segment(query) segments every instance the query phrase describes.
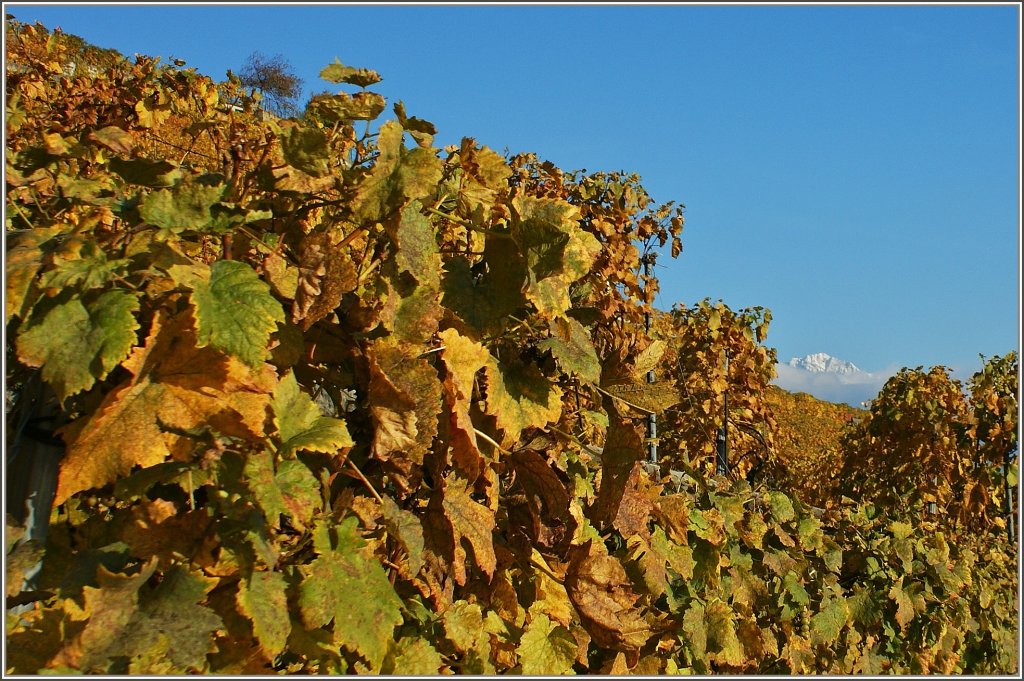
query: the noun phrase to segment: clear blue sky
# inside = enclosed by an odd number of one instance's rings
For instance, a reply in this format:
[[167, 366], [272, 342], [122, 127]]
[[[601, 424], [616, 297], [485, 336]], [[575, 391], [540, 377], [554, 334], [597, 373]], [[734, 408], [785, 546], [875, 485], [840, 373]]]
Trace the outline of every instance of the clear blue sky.
[[977, 353], [1000, 354], [1019, 347], [1019, 9], [1015, 6], [466, 6], [238, 5], [104, 6], [5, 3], [5, 10], [25, 22], [38, 21], [127, 54], [179, 57], [215, 79], [240, 66], [253, 50], [283, 55], [305, 81], [307, 94], [327, 87], [317, 72], [337, 56], [344, 64], [377, 69], [385, 79], [374, 89], [439, 126], [439, 146], [470, 136], [499, 151], [533, 151], [566, 169], [637, 171], [656, 201], [674, 200], [687, 205], [683, 255], [677, 260], [662, 257], [660, 307], [718, 297], [735, 308], [762, 304], [775, 315], [768, 339], [782, 359], [823, 351], [874, 372], [888, 367], [944, 364], [967, 372], [977, 367]]

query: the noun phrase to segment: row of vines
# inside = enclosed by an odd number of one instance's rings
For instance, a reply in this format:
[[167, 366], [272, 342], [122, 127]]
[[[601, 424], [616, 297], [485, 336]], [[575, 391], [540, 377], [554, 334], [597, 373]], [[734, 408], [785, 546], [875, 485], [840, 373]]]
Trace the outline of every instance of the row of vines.
[[[978, 381], [976, 405], [943, 396], [942, 410], [961, 409], [952, 434], [928, 431], [956, 455], [898, 433], [896, 413], [918, 413], [907, 395], [860, 422], [866, 462], [841, 493], [830, 478], [813, 487], [795, 457], [779, 456], [781, 433], [768, 395], [776, 354], [764, 344], [771, 313], [704, 302], [664, 314], [652, 308], [658, 282], [644, 265], [681, 252], [682, 206], [654, 204], [634, 174], [566, 172], [529, 154], [503, 156], [467, 138], [458, 146], [434, 147], [435, 126], [408, 113], [372, 90], [381, 75], [335, 62], [320, 73], [338, 92], [313, 96], [300, 118], [274, 119], [234, 79], [223, 82], [150, 58], [85, 60], [80, 43], [9, 19], [6, 28], [6, 376], [7, 398], [6, 673], [184, 674], [359, 673], [385, 674], [752, 673], [1013, 673], [1017, 668], [1017, 554], [999, 523], [996, 455], [1016, 440], [1016, 357], [1008, 357]], [[921, 513], [902, 488], [885, 497], [872, 486], [907, 479], [889, 452], [934, 477], [942, 514]], [[735, 458], [728, 476], [714, 475], [713, 451], [727, 392]], [[24, 494], [43, 455], [56, 452], [52, 500]], [[645, 423], [658, 414], [660, 470], [647, 465]], [[950, 491], [966, 479], [975, 505], [954, 508]], [[973, 442], [979, 465], [962, 463]]]

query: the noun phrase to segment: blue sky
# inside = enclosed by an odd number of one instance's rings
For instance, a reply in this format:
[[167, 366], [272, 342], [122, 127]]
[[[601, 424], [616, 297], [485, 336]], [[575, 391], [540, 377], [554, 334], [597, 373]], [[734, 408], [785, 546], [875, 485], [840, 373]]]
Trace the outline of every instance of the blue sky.
[[1019, 8], [1015, 6], [607, 6], [191, 5], [107, 6], [4, 3], [17, 20], [59, 27], [102, 47], [183, 60], [216, 79], [256, 50], [285, 56], [305, 82], [307, 94], [327, 88], [317, 72], [336, 57], [346, 64], [379, 70], [385, 81], [373, 88], [439, 127], [438, 146], [471, 136], [499, 151], [532, 151], [565, 169], [637, 171], [653, 198], [687, 205], [683, 255], [660, 260], [661, 307], [718, 297], [734, 308], [762, 305], [775, 316], [767, 339], [782, 359], [823, 351], [872, 372], [940, 363], [968, 373], [978, 367], [978, 354], [1002, 354], [1019, 346]]

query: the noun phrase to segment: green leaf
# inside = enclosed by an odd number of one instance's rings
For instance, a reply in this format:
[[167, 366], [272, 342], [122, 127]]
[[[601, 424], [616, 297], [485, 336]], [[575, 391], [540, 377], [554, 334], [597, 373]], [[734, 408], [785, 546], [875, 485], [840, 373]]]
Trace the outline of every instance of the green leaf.
[[526, 628], [516, 652], [522, 666], [522, 674], [527, 675], [551, 676], [571, 674], [576, 655], [577, 645], [573, 636], [564, 626], [554, 624], [546, 615], [538, 614]]
[[571, 318], [560, 317], [552, 321], [551, 328], [554, 336], [538, 343], [538, 349], [550, 351], [561, 369], [567, 374], [578, 376], [583, 381], [594, 384], [600, 383], [601, 365], [587, 330], [577, 321]]
[[424, 562], [423, 557], [424, 543], [422, 526], [418, 517], [414, 514], [400, 508], [389, 496], [383, 496], [382, 501], [382, 510], [385, 526], [392, 537], [398, 540], [406, 552], [410, 572], [414, 575], [418, 573]]
[[288, 615], [288, 604], [286, 594], [286, 583], [282, 574], [271, 571], [258, 571], [251, 574], [248, 579], [240, 581], [237, 602], [241, 613], [252, 620], [253, 630], [266, 655], [267, 659], [272, 660], [285, 649], [291, 629], [291, 621]]
[[281, 380], [275, 389], [271, 407], [274, 414], [274, 421], [281, 444], [282, 455], [302, 450], [332, 454], [343, 448], [355, 446], [343, 420], [322, 416], [315, 402], [299, 387], [293, 372], [289, 371]]
[[730, 606], [720, 600], [708, 604], [704, 617], [707, 636], [707, 647], [712, 659], [720, 663], [736, 666], [742, 665], [745, 660], [743, 648], [738, 638], [734, 621], [734, 613]]
[[824, 644], [829, 645], [835, 642], [846, 623], [848, 618], [848, 608], [844, 599], [835, 599], [822, 606], [820, 611], [810, 618], [811, 641], [816, 645]]
[[257, 505], [261, 508], [268, 523], [273, 527], [279, 527], [279, 515], [287, 513], [281, 492], [276, 481], [272, 455], [267, 451], [251, 452], [245, 459], [244, 471], [248, 487], [252, 494]]
[[794, 571], [790, 570], [784, 577], [784, 588], [793, 598], [796, 603], [802, 606], [807, 606], [810, 601], [810, 597], [803, 584], [800, 578]]
[[383, 79], [376, 71], [345, 66], [336, 58], [334, 63], [329, 65], [321, 70], [320, 74], [320, 78], [335, 84], [345, 83], [365, 87], [379, 82]]
[[314, 177], [323, 177], [330, 172], [329, 163], [330, 157], [328, 140], [325, 132], [317, 128], [309, 126], [294, 125], [287, 128], [281, 136], [282, 148], [285, 162], [294, 167]]
[[846, 599], [850, 619], [863, 627], [872, 627], [880, 620], [883, 614], [882, 607], [870, 589], [856, 590], [853, 595]]
[[[151, 598], [143, 599], [141, 611], [130, 626], [124, 648], [125, 652], [137, 655], [162, 644], [161, 638], [166, 640], [166, 655], [159, 658], [162, 663], [170, 662], [170, 668], [179, 673], [201, 673], [207, 670], [207, 654], [213, 650], [214, 632], [224, 626], [221, 618], [210, 609], [200, 604], [208, 590], [212, 589], [218, 580], [190, 572], [185, 567], [175, 566], [166, 572]], [[138, 669], [138, 673], [153, 673], [149, 670]]]
[[197, 347], [211, 346], [240, 359], [251, 366], [258, 366], [269, 354], [267, 348], [270, 336], [277, 328], [277, 323], [285, 320], [284, 312], [279, 302], [270, 294], [269, 287], [246, 263], [236, 261], [222, 260], [212, 264], [209, 281], [198, 281], [190, 297], [196, 311]]
[[395, 644], [394, 649], [388, 656], [381, 670], [381, 675], [420, 676], [433, 676], [438, 675], [443, 659], [431, 643], [421, 638], [403, 638]]
[[528, 304], [523, 292], [526, 281], [525, 263], [512, 240], [488, 236], [485, 243], [484, 256], [488, 268], [486, 273], [477, 271], [469, 259], [461, 257], [453, 257], [445, 263], [442, 285], [442, 304], [457, 315], [462, 320], [482, 333], [496, 331], [509, 322], [507, 318]]
[[435, 228], [421, 212], [422, 206], [418, 201], [414, 201], [402, 211], [398, 227], [392, 236], [397, 248], [395, 258], [399, 271], [408, 272], [422, 284], [435, 291], [439, 288], [442, 262], [437, 244]]
[[144, 221], [160, 228], [166, 233], [177, 234], [185, 230], [201, 231], [211, 223], [211, 208], [224, 196], [226, 185], [211, 186], [196, 184], [194, 185], [180, 185], [171, 189], [164, 189], [151, 192], [142, 202], [138, 211]]
[[477, 646], [481, 638], [485, 636], [483, 615], [481, 607], [477, 604], [459, 600], [451, 604], [445, 611], [442, 618], [446, 636], [455, 646], [458, 650], [464, 653], [468, 652]]
[[780, 523], [787, 522], [795, 518], [795, 512], [791, 500], [784, 493], [777, 491], [770, 491], [768, 495], [773, 517]]
[[15, 232], [7, 232], [5, 266], [6, 277], [5, 286], [6, 295], [5, 306], [7, 322], [16, 316], [24, 319], [28, 313], [32, 302], [29, 294], [34, 280], [42, 265], [44, 252], [50, 250], [53, 238], [62, 232], [60, 227], [36, 228]]
[[134, 294], [118, 289], [99, 294], [89, 293], [80, 296], [71, 290], [53, 298], [44, 300], [37, 304], [26, 324], [21, 327], [16, 343], [19, 358], [27, 365], [42, 368], [42, 376], [54, 389], [60, 400], [92, 387], [96, 380], [102, 379], [127, 357], [136, 341], [136, 331], [139, 327], [133, 313], [139, 309], [139, 300]]
[[44, 273], [40, 280], [40, 285], [45, 288], [64, 288], [75, 287], [79, 290], [86, 290], [101, 287], [124, 273], [129, 262], [129, 259], [120, 259], [108, 260], [105, 252], [93, 242], [86, 242], [78, 253], [72, 258], [54, 257], [54, 268]]
[[126, 181], [133, 184], [150, 187], [171, 187], [183, 176], [178, 166], [166, 161], [154, 161], [138, 158], [127, 160], [122, 160], [118, 158], [111, 158], [108, 164], [110, 169]]
[[318, 525], [314, 533], [314, 544], [319, 556], [308, 566], [301, 568], [305, 577], [299, 588], [299, 606], [303, 624], [309, 629], [325, 626], [333, 621], [336, 638], [347, 648], [364, 657], [374, 671], [379, 669], [385, 657], [396, 626], [402, 622], [401, 603], [380, 564], [361, 550], [363, 543], [357, 532], [357, 518], [349, 516], [336, 526], [337, 542], [330, 541], [330, 528], [324, 524]]
[[308, 525], [316, 512], [320, 510], [323, 504], [320, 484], [308, 467], [299, 460], [291, 459], [280, 462], [275, 480], [285, 507], [294, 525], [300, 529]]

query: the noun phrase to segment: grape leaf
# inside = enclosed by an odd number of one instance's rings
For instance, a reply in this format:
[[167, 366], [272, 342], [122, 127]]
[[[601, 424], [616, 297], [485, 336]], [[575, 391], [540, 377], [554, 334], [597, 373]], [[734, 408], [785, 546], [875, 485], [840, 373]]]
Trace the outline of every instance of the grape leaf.
[[386, 107], [386, 101], [384, 97], [374, 92], [358, 92], [351, 96], [345, 93], [314, 95], [307, 105], [307, 112], [312, 116], [332, 124], [357, 120], [375, 120]]
[[840, 633], [847, 622], [849, 615], [848, 607], [845, 600], [840, 598], [831, 600], [827, 604], [823, 604], [819, 612], [812, 616], [810, 621], [811, 637], [812, 643], [816, 645], [824, 644], [829, 645], [835, 642], [838, 638]]
[[54, 389], [60, 400], [93, 386], [96, 380], [103, 378], [127, 357], [136, 341], [137, 322], [133, 314], [139, 307], [138, 297], [130, 292], [117, 289], [99, 293], [76, 295], [72, 290], [40, 302], [19, 332], [17, 346], [19, 358], [27, 365], [42, 368], [42, 376]]
[[[435, 229], [422, 213], [422, 207], [419, 201], [413, 201], [401, 211], [397, 227], [389, 230], [391, 237], [397, 248], [395, 256], [396, 264], [400, 272], [408, 272], [422, 284], [435, 292], [440, 285], [441, 259], [437, 245]], [[385, 227], [390, 227], [390, 222]]]
[[389, 653], [381, 669], [381, 675], [420, 676], [433, 676], [439, 674], [439, 670], [443, 663], [443, 659], [431, 643], [422, 638], [403, 638], [397, 642]]
[[343, 65], [336, 57], [335, 62], [323, 68], [320, 72], [320, 78], [332, 83], [338, 84], [343, 83], [351, 84], [364, 87], [380, 82], [383, 78], [374, 70], [351, 67]]
[[527, 675], [554, 676], [571, 673], [576, 654], [577, 644], [569, 630], [552, 622], [549, 618], [539, 613], [526, 628], [516, 652], [522, 666], [522, 674]]
[[251, 452], [246, 458], [244, 466], [244, 472], [247, 485], [253, 496], [256, 503], [263, 511], [268, 523], [273, 527], [279, 527], [279, 516], [286, 513], [284, 500], [275, 478], [275, 473], [272, 455], [268, 451]]
[[[379, 669], [388, 651], [388, 644], [393, 636], [394, 627], [402, 622], [401, 603], [380, 564], [362, 550], [364, 543], [357, 533], [357, 518], [350, 516], [332, 528], [323, 522], [314, 529], [315, 546], [318, 556], [311, 565], [301, 568], [305, 577], [299, 588], [299, 606], [303, 624], [308, 628], [322, 627], [333, 621], [335, 634], [343, 645], [366, 659], [374, 671]], [[333, 528], [338, 539], [332, 543], [330, 535]]]
[[280, 573], [269, 571], [253, 571], [249, 578], [239, 582], [237, 601], [240, 612], [252, 620], [253, 631], [267, 658], [272, 660], [285, 649], [291, 629], [291, 621], [287, 615], [288, 609], [285, 578]]
[[457, 474], [451, 474], [445, 479], [444, 494], [441, 504], [454, 536], [456, 581], [461, 584], [465, 584], [465, 550], [461, 544], [461, 539], [466, 539], [472, 548], [476, 563], [488, 577], [493, 575], [497, 562], [492, 534], [495, 527], [495, 512], [471, 498], [472, 484]]
[[553, 336], [538, 343], [538, 349], [550, 351], [564, 373], [577, 376], [583, 381], [594, 384], [599, 383], [601, 375], [601, 365], [587, 331], [576, 319], [560, 317], [553, 320], [551, 327]]
[[282, 501], [293, 525], [300, 530], [304, 529], [310, 522], [316, 512], [321, 508], [323, 503], [320, 484], [308, 467], [299, 460], [289, 459], [280, 462], [275, 478], [276, 485], [280, 491]]
[[135, 376], [111, 391], [93, 413], [67, 426], [63, 432], [68, 450], [61, 466], [54, 505], [59, 505], [75, 492], [104, 485], [128, 474], [133, 466], [149, 467], [163, 462], [171, 453], [164, 431], [191, 432], [208, 428], [224, 434], [250, 440], [263, 438], [265, 414], [274, 380], [274, 369], [268, 364], [255, 371], [212, 350], [196, 348], [192, 319], [187, 313], [170, 320], [164, 312], [155, 319], [145, 346], [134, 350], [123, 365]]
[[6, 318], [8, 322], [15, 316], [24, 319], [29, 310], [30, 297], [29, 293], [34, 279], [42, 265], [44, 252], [50, 250], [51, 246], [48, 242], [61, 232], [60, 227], [37, 228], [6, 233], [5, 266], [6, 278], [5, 285], [6, 297], [5, 302]]
[[325, 132], [315, 127], [296, 124], [289, 124], [282, 133], [281, 138], [282, 150], [285, 162], [307, 174], [314, 177], [323, 177], [330, 172], [329, 164], [330, 158], [327, 136]]
[[271, 405], [274, 416], [274, 422], [281, 444], [280, 450], [284, 455], [303, 450], [332, 454], [341, 449], [354, 446], [344, 421], [335, 418], [323, 416], [313, 400], [299, 387], [293, 372], [289, 371], [281, 380], [275, 389]]
[[509, 239], [488, 236], [485, 243], [484, 258], [487, 264], [486, 273], [465, 257], [454, 257], [446, 261], [442, 284], [442, 304], [454, 313], [468, 325], [482, 333], [493, 331], [508, 323], [509, 316], [528, 304], [523, 292], [526, 281], [526, 270], [525, 263], [515, 244]]
[[445, 611], [443, 615], [443, 622], [446, 635], [459, 651], [467, 653], [480, 645], [485, 638], [483, 613], [480, 605], [460, 600], [451, 604]]
[[780, 523], [789, 521], [795, 518], [795, 512], [791, 500], [783, 492], [771, 491], [768, 494], [768, 500], [771, 507], [774, 518]]
[[194, 308], [197, 327], [197, 347], [209, 345], [237, 357], [251, 366], [256, 366], [268, 356], [268, 343], [270, 336], [285, 319], [280, 303], [270, 294], [268, 285], [244, 262], [222, 260], [214, 263], [210, 270], [209, 281], [198, 281], [191, 297]]
[[542, 427], [557, 420], [561, 414], [561, 389], [553, 384], [533, 366], [511, 362], [502, 365], [495, 361], [484, 366], [487, 388], [486, 413], [495, 417], [498, 427], [505, 431], [507, 437], [516, 437], [528, 427]]
[[637, 650], [643, 646], [651, 635], [650, 627], [642, 617], [632, 585], [621, 563], [610, 555], [602, 542], [588, 540], [584, 545], [572, 548], [564, 583], [569, 598], [579, 615], [584, 627], [599, 646], [616, 650]]
[[412, 575], [418, 574], [423, 565], [423, 555], [424, 545], [422, 525], [416, 515], [402, 509], [389, 497], [382, 497], [382, 511], [385, 525], [389, 534], [400, 542], [406, 552], [409, 569]]
[[402, 140], [404, 132], [398, 121], [388, 121], [382, 125], [378, 133], [377, 144], [379, 155], [370, 173], [358, 186], [355, 201], [357, 221], [363, 222], [383, 220], [393, 212], [402, 208], [411, 200], [427, 198], [435, 190], [442, 171], [442, 164], [435, 151], [423, 148], [405, 150]]
[[157, 190], [149, 194], [142, 202], [139, 207], [140, 216], [148, 223], [160, 228], [164, 234], [177, 234], [187, 229], [200, 232], [211, 223], [211, 207], [222, 199], [226, 190], [226, 185], [196, 185], [180, 185], [170, 189]]

